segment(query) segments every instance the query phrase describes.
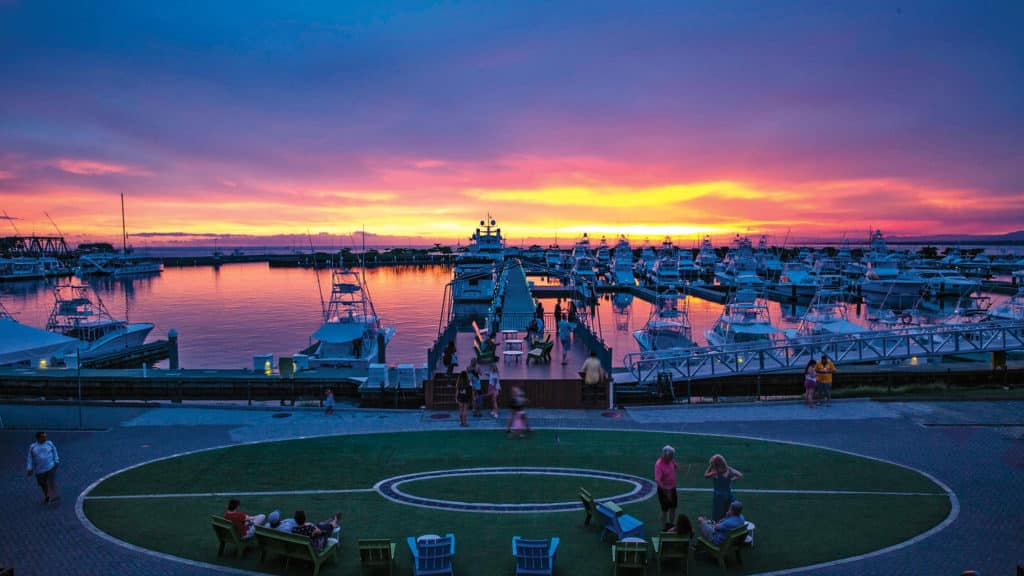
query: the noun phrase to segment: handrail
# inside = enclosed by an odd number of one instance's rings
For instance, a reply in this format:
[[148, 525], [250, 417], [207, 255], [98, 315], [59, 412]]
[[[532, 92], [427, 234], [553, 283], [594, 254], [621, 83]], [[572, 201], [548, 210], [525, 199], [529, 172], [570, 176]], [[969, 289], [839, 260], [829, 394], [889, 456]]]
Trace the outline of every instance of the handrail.
[[654, 382], [659, 373], [670, 373], [674, 379], [710, 378], [798, 369], [824, 352], [835, 363], [872, 362], [944, 355], [1024, 349], [1024, 321], [1004, 321], [964, 325], [921, 326], [863, 333], [804, 337], [777, 344], [735, 345], [625, 354], [624, 363], [631, 376], [639, 382]]

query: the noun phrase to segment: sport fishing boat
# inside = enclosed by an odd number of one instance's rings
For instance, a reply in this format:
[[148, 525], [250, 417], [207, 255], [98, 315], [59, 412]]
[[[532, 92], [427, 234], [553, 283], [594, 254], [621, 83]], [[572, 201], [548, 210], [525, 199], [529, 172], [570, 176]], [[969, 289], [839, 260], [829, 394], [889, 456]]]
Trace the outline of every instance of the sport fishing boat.
[[755, 290], [748, 287], [736, 291], [731, 301], [725, 305], [722, 313], [711, 329], [705, 332], [708, 343], [713, 346], [724, 346], [734, 344], [759, 344], [773, 342], [782, 331], [772, 325], [768, 306], [758, 298]]
[[670, 289], [674, 290], [679, 288], [682, 284], [679, 269], [679, 260], [678, 253], [672, 242], [671, 238], [666, 236], [661, 245], [657, 253], [658, 259], [654, 266], [653, 272], [654, 276], [654, 282], [658, 290]]
[[715, 276], [720, 285], [735, 289], [748, 288], [761, 288], [765, 283], [757, 274], [757, 262], [754, 257], [751, 242], [748, 237], [737, 235], [734, 240], [733, 247], [722, 262], [716, 266]]
[[620, 286], [634, 286], [636, 282], [633, 271], [633, 254], [631, 246], [624, 236], [620, 236], [619, 240], [615, 246], [613, 252], [613, 280], [615, 285]]
[[108, 312], [98, 294], [93, 294], [94, 298], [90, 298], [90, 289], [87, 285], [62, 284], [55, 287], [54, 291], [55, 303], [48, 318], [46, 330], [80, 340], [79, 355], [85, 357], [140, 346], [144, 343], [148, 335], [155, 326], [151, 323], [130, 323], [126, 320], [116, 319]]
[[684, 299], [682, 308], [679, 304], [680, 294], [674, 290], [669, 290], [658, 295], [647, 322], [643, 328], [632, 333], [642, 351], [652, 351], [695, 347], [692, 337], [692, 329], [688, 316]]
[[366, 286], [360, 275], [354, 270], [339, 268], [332, 271], [332, 286], [330, 300], [323, 313], [324, 323], [311, 337], [317, 342], [302, 353], [309, 355], [309, 367], [323, 367], [368, 369], [368, 364], [383, 361], [386, 347], [395, 332], [395, 327], [384, 326], [376, 313]]
[[599, 243], [598, 247], [595, 252], [596, 266], [600, 271], [606, 271], [610, 268], [611, 262], [611, 252], [606, 238], [602, 236]]
[[795, 333], [787, 332], [787, 336], [791, 339], [807, 336], [826, 335], [846, 335], [863, 333], [869, 331], [865, 327], [857, 325], [848, 319], [848, 311], [846, 305], [843, 301], [843, 292], [825, 289], [819, 289], [810, 303], [806, 312], [801, 318]]
[[991, 308], [989, 313], [992, 319], [999, 320], [1024, 321], [1024, 285], [1006, 301]]
[[708, 275], [713, 273], [715, 266], [719, 260], [717, 255], [714, 249], [709, 235], [705, 235], [702, 242], [695, 260], [696, 265], [700, 267], [703, 274]]
[[808, 265], [799, 261], [792, 261], [784, 264], [780, 275], [778, 284], [776, 286], [779, 293], [798, 298], [813, 298], [817, 291], [817, 281]]
[[495, 269], [503, 261], [505, 244], [500, 228], [496, 227], [496, 221], [488, 214], [486, 219], [480, 221], [480, 226], [470, 238], [470, 245], [456, 260], [451, 288], [455, 315], [464, 318], [485, 316], [492, 300], [495, 287]]
[[977, 279], [970, 279], [959, 273], [951, 270], [937, 269], [916, 269], [912, 272], [923, 281], [928, 293], [934, 297], [948, 297], [959, 298], [972, 293], [980, 289], [982, 283]]

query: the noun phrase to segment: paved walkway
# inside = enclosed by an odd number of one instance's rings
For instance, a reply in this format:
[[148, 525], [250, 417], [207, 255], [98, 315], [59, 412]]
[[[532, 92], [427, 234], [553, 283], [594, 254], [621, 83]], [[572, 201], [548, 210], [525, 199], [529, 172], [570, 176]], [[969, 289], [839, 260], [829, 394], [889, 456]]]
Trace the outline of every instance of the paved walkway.
[[[1024, 562], [1024, 546], [1013, 544], [1015, 535], [1024, 534], [1024, 402], [874, 402], [854, 399], [811, 411], [795, 403], [630, 408], [613, 418], [605, 411], [530, 411], [534, 427], [638, 429], [727, 434], [808, 443], [890, 460], [924, 470], [949, 486], [957, 495], [962, 510], [952, 525], [932, 537], [893, 552], [853, 562], [802, 572], [815, 575], [908, 574], [957, 574], [970, 567], [984, 575], [1011, 574], [1017, 562]], [[0, 405], [0, 456], [3, 462], [0, 489], [4, 521], [0, 526], [0, 566], [15, 566], [17, 575], [80, 574], [134, 574], [179, 575], [196, 573], [196, 567], [128, 550], [100, 539], [80, 524], [73, 509], [76, 496], [96, 479], [124, 467], [179, 452], [233, 443], [330, 433], [454, 429], [458, 427], [457, 414], [378, 410], [342, 410], [331, 420], [315, 408], [267, 408], [176, 406], [88, 406], [80, 413], [84, 431], [79, 431], [79, 411], [75, 405]], [[58, 480], [65, 500], [56, 506], [43, 506], [35, 483], [24, 476], [25, 452], [36, 428], [47, 429], [63, 458]], [[471, 427], [504, 427], [504, 422], [486, 417], [471, 420]]]

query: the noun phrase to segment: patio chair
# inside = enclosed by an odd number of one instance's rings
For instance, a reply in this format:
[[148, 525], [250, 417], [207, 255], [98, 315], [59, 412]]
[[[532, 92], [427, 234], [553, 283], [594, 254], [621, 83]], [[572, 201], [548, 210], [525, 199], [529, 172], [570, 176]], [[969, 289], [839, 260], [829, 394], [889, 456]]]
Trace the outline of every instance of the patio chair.
[[633, 537], [644, 538], [644, 523], [636, 518], [621, 512], [621, 509], [616, 510], [603, 503], [598, 503], [595, 507], [603, 526], [602, 539], [603, 541], [605, 534], [612, 534], [619, 540]]
[[648, 551], [647, 542], [639, 538], [631, 538], [626, 540], [620, 540], [613, 544], [611, 552], [614, 569], [614, 574], [617, 576], [624, 571], [634, 572], [644, 574], [646, 570], [648, 559]]
[[361, 573], [385, 573], [390, 576], [393, 572], [396, 553], [396, 544], [392, 541], [388, 539], [358, 539], [358, 546], [360, 554], [361, 568]]
[[556, 537], [540, 540], [529, 540], [514, 536], [512, 540], [512, 549], [516, 564], [516, 575], [552, 575], [555, 558], [560, 539]]
[[578, 495], [584, 507], [585, 514], [584, 525], [590, 525], [591, 520], [593, 515], [596, 511], [596, 504], [591, 494], [587, 490], [582, 487], [578, 488]]
[[494, 349], [481, 349], [479, 342], [474, 342], [474, 350], [479, 363], [493, 363], [497, 361], [496, 352]]
[[453, 575], [452, 558], [455, 553], [455, 536], [449, 532], [445, 537], [431, 538], [420, 537], [417, 541], [416, 537], [408, 537], [407, 542], [412, 558], [413, 572], [414, 576], [444, 574]]
[[688, 561], [690, 545], [690, 539], [688, 536], [671, 533], [662, 532], [659, 536], [652, 538], [652, 544], [655, 556], [658, 574], [661, 574], [662, 566], [663, 561], [677, 559], [681, 561], [682, 570], [682, 574], [688, 574]]
[[255, 548], [257, 544], [255, 538], [251, 538], [243, 539], [239, 538], [233, 524], [229, 521], [221, 516], [212, 515], [211, 520], [213, 529], [218, 539], [219, 545], [217, 555], [220, 556], [224, 554], [225, 547], [228, 543], [233, 546], [237, 558], [242, 558], [245, 552], [249, 548]]
[[697, 550], [705, 552], [711, 557], [717, 560], [724, 575], [726, 572], [726, 558], [734, 555], [738, 564], [742, 564], [742, 559], [740, 553], [743, 544], [748, 533], [748, 528], [744, 525], [733, 529], [726, 537], [720, 545], [716, 545], [703, 537], [698, 537], [697, 542]]

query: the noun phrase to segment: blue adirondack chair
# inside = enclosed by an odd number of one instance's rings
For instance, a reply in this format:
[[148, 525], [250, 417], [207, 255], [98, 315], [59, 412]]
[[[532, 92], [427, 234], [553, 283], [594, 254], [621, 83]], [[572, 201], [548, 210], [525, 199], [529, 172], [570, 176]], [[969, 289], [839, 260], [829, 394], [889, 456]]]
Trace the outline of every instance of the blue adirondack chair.
[[407, 537], [407, 544], [412, 556], [413, 572], [414, 576], [444, 574], [453, 575], [452, 558], [455, 553], [455, 536], [449, 532], [444, 538], [418, 540], [414, 537]]
[[644, 523], [641, 521], [627, 514], [619, 514], [599, 502], [596, 508], [604, 529], [602, 533], [602, 541], [607, 533], [613, 534], [617, 540], [632, 537], [644, 538]]
[[557, 536], [547, 540], [529, 540], [514, 536], [512, 540], [512, 548], [516, 563], [516, 575], [552, 575], [555, 557], [560, 540]]

